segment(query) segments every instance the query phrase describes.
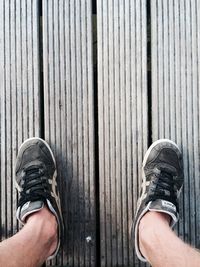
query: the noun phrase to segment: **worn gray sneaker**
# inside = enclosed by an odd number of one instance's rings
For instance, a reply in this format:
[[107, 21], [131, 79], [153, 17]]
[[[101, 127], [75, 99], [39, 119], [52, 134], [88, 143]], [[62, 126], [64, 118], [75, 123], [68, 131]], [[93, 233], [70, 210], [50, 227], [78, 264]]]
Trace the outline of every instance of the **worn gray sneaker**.
[[145, 155], [142, 168], [142, 174], [143, 178], [140, 198], [138, 200], [137, 209], [133, 226], [132, 231], [132, 237], [134, 241], [135, 245], [136, 254], [140, 260], [146, 262], [146, 260], [140, 251], [139, 246], [139, 241], [138, 228], [141, 218], [149, 211], [155, 211], [165, 213], [171, 216], [171, 221], [170, 225], [172, 229], [177, 222], [179, 217], [178, 203], [178, 199], [183, 183], [183, 173], [182, 156], [180, 151], [177, 145], [173, 142], [164, 138], [153, 143], [148, 150]]
[[51, 150], [48, 144], [43, 140], [39, 138], [34, 137], [27, 140], [20, 147], [16, 161], [15, 171], [16, 177], [16, 186], [20, 194], [16, 216], [19, 221], [23, 224], [25, 224], [27, 216], [40, 210], [46, 205], [49, 209], [55, 216], [57, 220], [58, 226], [58, 242], [57, 247], [54, 253], [48, 259], [54, 258], [59, 250], [61, 237], [63, 232], [63, 221], [62, 217], [59, 193], [57, 187], [56, 177], [57, 175], [55, 159]]

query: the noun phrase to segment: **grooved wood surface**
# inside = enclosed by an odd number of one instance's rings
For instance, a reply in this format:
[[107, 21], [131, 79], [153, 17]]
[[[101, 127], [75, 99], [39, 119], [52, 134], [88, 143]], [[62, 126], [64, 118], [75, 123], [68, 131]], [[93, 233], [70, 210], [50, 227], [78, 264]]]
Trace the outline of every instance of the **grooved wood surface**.
[[29, 1], [23, 0], [1, 0], [0, 3], [0, 241], [6, 238], [17, 232], [18, 226], [15, 215], [17, 202], [16, 201], [17, 197], [14, 180], [14, 169], [15, 161], [18, 149], [22, 142], [29, 137], [40, 135], [40, 102], [39, 97], [40, 93], [39, 64], [39, 38], [38, 33], [39, 27], [38, 0]]
[[[200, 169], [199, 165], [200, 106], [199, 99], [200, 93], [200, 51], [200, 0], [115, 0], [111, 1], [103, 0], [96, 1], [97, 13], [92, 20], [92, 0], [42, 0], [0, 0], [0, 241], [14, 234], [19, 228], [15, 216], [17, 201], [17, 196], [14, 184], [14, 168], [17, 152], [22, 142], [29, 137], [43, 136], [50, 145], [56, 157], [65, 229], [64, 243], [56, 259], [46, 264], [48, 266], [80, 267], [87, 266], [117, 267], [146, 266], [138, 261], [132, 247], [130, 231], [140, 187], [142, 161], [152, 135], [152, 141], [162, 138], [169, 138], [176, 142], [183, 152], [185, 180], [180, 200], [180, 220], [176, 230], [184, 240], [200, 249]], [[151, 41], [151, 50], [147, 42]]]
[[199, 92], [200, 88], [199, 77], [200, 71], [199, 67], [200, 57], [199, 51], [200, 43], [200, 20], [199, 16], [200, 8], [200, 1], [181, 0], [177, 1], [167, 0], [169, 1], [153, 0], [151, 6], [152, 55], [152, 126], [153, 140], [160, 138], [169, 138], [177, 142], [183, 153], [184, 172], [185, 176], [184, 187], [183, 193], [180, 200], [181, 206], [180, 208], [179, 235], [193, 245], [200, 248], [200, 214], [199, 210], [200, 196], [200, 180], [199, 153], [200, 145], [199, 141], [200, 127], [200, 115]]
[[148, 133], [147, 112], [147, 54], [146, 1], [142, 0], [130, 1], [111, 1], [103, 0], [97, 2], [97, 32], [98, 54], [98, 111], [99, 133], [99, 176], [100, 198], [100, 212], [101, 266], [140, 266], [133, 252], [130, 235], [133, 215], [136, 207], [138, 192], [141, 182], [141, 170], [143, 155], [147, 148]]
[[96, 242], [96, 224], [95, 201], [94, 130], [94, 105], [93, 101], [94, 95], [93, 80], [92, 57], [92, 12], [91, 1], [62, 1], [45, 0], [43, 3], [43, 57], [44, 79], [44, 98], [45, 138], [50, 144], [55, 154], [57, 161], [58, 175], [61, 192], [61, 198], [63, 206], [63, 215], [65, 223], [65, 233], [63, 249], [60, 253], [56, 260], [49, 264], [63, 266], [95, 266]]

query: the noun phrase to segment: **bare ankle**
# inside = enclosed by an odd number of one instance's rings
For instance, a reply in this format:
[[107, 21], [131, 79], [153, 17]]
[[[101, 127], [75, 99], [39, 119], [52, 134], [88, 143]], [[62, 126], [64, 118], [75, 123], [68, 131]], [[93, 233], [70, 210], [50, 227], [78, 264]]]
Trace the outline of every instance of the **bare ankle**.
[[45, 247], [47, 250], [46, 252], [48, 257], [52, 255], [56, 249], [58, 241], [58, 234], [57, 229], [58, 231], [58, 226], [56, 217], [52, 214], [47, 207], [44, 207], [43, 209], [35, 213], [28, 217], [26, 225], [29, 226], [34, 225], [34, 230], [36, 226], [37, 227], [36, 231], [41, 237], [41, 241], [42, 239], [45, 243]]
[[46, 247], [49, 247], [48, 257], [52, 255], [55, 251], [57, 247], [58, 239], [58, 226], [57, 221], [55, 216], [51, 213], [51, 220], [47, 221], [45, 225], [46, 225], [45, 228], [44, 233], [46, 236], [46, 240], [48, 240], [48, 246]]
[[147, 212], [141, 220], [139, 226], [139, 243], [140, 249], [142, 254], [147, 258], [147, 251], [149, 251], [154, 248], [154, 244], [157, 248], [157, 245], [159, 241], [159, 231], [164, 231], [164, 229], [169, 227], [170, 220], [170, 216], [166, 214], [157, 212]]

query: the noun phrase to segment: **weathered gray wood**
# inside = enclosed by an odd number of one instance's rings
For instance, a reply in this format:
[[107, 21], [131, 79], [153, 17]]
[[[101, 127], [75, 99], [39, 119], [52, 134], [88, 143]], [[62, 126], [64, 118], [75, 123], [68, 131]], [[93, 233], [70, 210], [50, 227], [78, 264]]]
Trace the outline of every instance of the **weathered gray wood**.
[[146, 37], [146, 0], [126, 1], [122, 0], [118, 1], [111, 1], [103, 0], [97, 2], [98, 60], [98, 87], [99, 141], [99, 172], [100, 194], [100, 214], [101, 248], [101, 266], [140, 266], [135, 256], [133, 250], [130, 237], [130, 229], [138, 195], [138, 191], [141, 181], [141, 168], [143, 156], [147, 148], [148, 133], [147, 120], [147, 57], [146, 52], [147, 48]]
[[44, 88], [45, 126], [45, 139], [49, 142], [55, 153], [57, 162], [63, 208], [63, 213], [65, 224], [65, 236], [63, 249], [55, 261], [48, 265], [71, 266], [95, 266], [96, 242], [96, 224], [95, 203], [94, 142], [94, 117], [93, 94], [92, 46], [92, 16], [91, 1], [63, 1], [43, 0], [43, 46]]
[[199, 208], [200, 198], [200, 181], [199, 152], [200, 146], [199, 141], [200, 127], [200, 111], [199, 94], [200, 86], [199, 79], [200, 71], [199, 67], [200, 59], [199, 49], [200, 45], [200, 20], [199, 16], [200, 8], [200, 1], [184, 0], [175, 1], [171, 0], [151, 0], [152, 42], [152, 116], [153, 140], [160, 138], [169, 138], [177, 142], [183, 152], [185, 178], [183, 194], [180, 201], [181, 205], [181, 217], [179, 225], [179, 234], [187, 241], [200, 248], [200, 229], [199, 225], [200, 219], [200, 212]]
[[38, 4], [38, 0], [29, 1], [23, 0], [0, 0], [0, 232], [0, 241], [16, 232], [17, 228], [17, 224], [15, 216], [17, 195], [15, 190], [14, 177], [14, 168], [17, 151], [22, 142], [28, 137], [40, 135], [40, 110], [39, 91], [40, 87], [39, 76], [39, 42], [38, 29], [39, 25]]

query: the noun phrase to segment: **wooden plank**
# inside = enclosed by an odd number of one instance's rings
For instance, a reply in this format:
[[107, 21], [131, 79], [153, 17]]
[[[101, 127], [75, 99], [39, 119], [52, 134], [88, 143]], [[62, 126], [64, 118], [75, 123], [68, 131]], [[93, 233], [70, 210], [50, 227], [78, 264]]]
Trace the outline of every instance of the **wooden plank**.
[[45, 138], [50, 144], [53, 149], [56, 156], [63, 209], [63, 213], [65, 224], [65, 236], [63, 248], [55, 261], [48, 263], [48, 265], [69, 266], [95, 266], [96, 242], [95, 187], [94, 152], [94, 120], [93, 91], [92, 48], [92, 12], [91, 1], [61, 1], [43, 0], [43, 51], [44, 83], [45, 123]]
[[181, 217], [178, 228], [180, 236], [193, 245], [200, 248], [200, 230], [198, 226], [200, 219], [200, 211], [197, 203], [200, 201], [200, 181], [199, 152], [200, 146], [199, 141], [200, 127], [200, 114], [199, 93], [200, 87], [199, 80], [200, 68], [199, 70], [200, 53], [199, 55], [200, 39], [199, 33], [200, 25], [200, 19], [198, 15], [200, 10], [200, 1], [190, 1], [182, 0], [176, 1], [170, 0], [166, 1], [162, 0], [151, 1], [152, 41], [152, 114], [153, 140], [160, 138], [169, 138], [175, 141], [183, 151], [185, 180], [183, 193], [180, 200], [181, 208]]
[[130, 231], [133, 215], [135, 211], [138, 194], [138, 189], [141, 182], [141, 168], [143, 156], [147, 148], [148, 133], [147, 112], [147, 57], [146, 52], [147, 48], [146, 31], [146, 0], [126, 1], [111, 1], [103, 0], [97, 2], [97, 37], [98, 43], [98, 94], [99, 152], [100, 220], [101, 250], [101, 266], [141, 266], [133, 252], [130, 236]]
[[0, 230], [0, 241], [14, 234], [17, 230], [18, 226], [15, 216], [17, 201], [17, 197], [14, 180], [14, 169], [15, 161], [18, 149], [21, 144], [26, 138], [40, 135], [40, 101], [39, 56], [39, 38], [38, 34], [39, 26], [38, 0], [29, 1], [23, 0], [0, 0], [0, 156]]

